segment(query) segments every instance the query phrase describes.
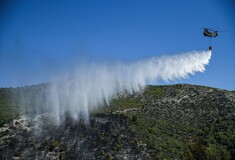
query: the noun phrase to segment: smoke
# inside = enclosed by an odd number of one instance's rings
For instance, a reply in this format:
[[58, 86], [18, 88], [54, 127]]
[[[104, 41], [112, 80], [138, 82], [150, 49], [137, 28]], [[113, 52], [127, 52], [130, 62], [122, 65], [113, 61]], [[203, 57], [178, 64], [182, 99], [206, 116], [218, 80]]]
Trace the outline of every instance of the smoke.
[[55, 81], [49, 85], [47, 93], [48, 93], [47, 103], [51, 108], [55, 116], [58, 123], [62, 121], [61, 116], [67, 112], [75, 119], [83, 118], [87, 122], [89, 118], [89, 112], [95, 108], [104, 105], [104, 103], [108, 104], [111, 99], [116, 93], [125, 91], [130, 92], [136, 92], [143, 88], [146, 84], [158, 82], [160, 80], [166, 81], [185, 78], [197, 72], [205, 72], [205, 67], [209, 62], [211, 55], [211, 51], [193, 51], [195, 52], [190, 52], [179, 55], [171, 56], [155, 57], [148, 59], [131, 63], [99, 64], [88, 64], [81, 66], [71, 75], [64, 76], [62, 81]]

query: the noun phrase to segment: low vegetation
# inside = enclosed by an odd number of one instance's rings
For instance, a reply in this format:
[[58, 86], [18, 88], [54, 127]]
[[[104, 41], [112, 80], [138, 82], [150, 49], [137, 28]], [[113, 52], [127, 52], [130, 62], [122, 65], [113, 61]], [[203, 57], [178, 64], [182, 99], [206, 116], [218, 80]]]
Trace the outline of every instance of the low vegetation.
[[0, 126], [1, 126], [19, 116], [19, 105], [16, 104], [12, 102], [11, 97], [12, 94], [11, 94], [12, 89], [5, 88], [1, 88], [3, 89], [0, 89]]
[[[195, 160], [199, 159], [204, 160], [231, 159], [235, 159], [235, 98], [234, 91], [229, 91], [221, 90], [209, 87], [188, 85], [179, 84], [168, 86], [147, 86], [144, 91], [132, 94], [126, 94], [112, 100], [108, 106], [96, 110], [91, 113], [91, 117], [95, 119], [101, 118], [99, 126], [92, 120], [90, 124], [90, 132], [96, 136], [91, 138], [91, 144], [87, 143], [91, 147], [97, 146], [108, 147], [109, 151], [101, 151], [104, 156], [108, 159], [112, 159], [115, 154], [120, 152], [124, 147], [129, 146], [140, 149], [138, 146], [146, 146], [148, 155], [153, 159], [176, 159]], [[0, 89], [0, 126], [21, 114], [18, 101], [12, 101], [11, 93], [13, 89]], [[58, 140], [51, 140], [50, 145], [52, 149], [58, 148], [63, 144]], [[43, 86], [36, 90], [43, 93]], [[124, 125], [125, 131], [122, 129], [117, 127]], [[111, 128], [115, 125], [115, 129]]]
[[235, 118], [231, 115], [235, 113], [235, 102], [225, 98], [228, 91], [224, 91], [209, 87], [184, 85], [178, 84], [180, 85], [164, 86], [148, 86], [143, 93], [132, 96], [126, 96], [126, 99], [121, 98], [113, 101], [111, 106], [103, 109], [98, 112], [108, 115], [117, 116], [124, 121], [134, 135], [136, 139], [141, 139], [147, 146], [149, 150], [152, 150], [152, 156], [159, 159], [204, 159], [208, 160], [223, 159], [233, 159], [235, 152]]

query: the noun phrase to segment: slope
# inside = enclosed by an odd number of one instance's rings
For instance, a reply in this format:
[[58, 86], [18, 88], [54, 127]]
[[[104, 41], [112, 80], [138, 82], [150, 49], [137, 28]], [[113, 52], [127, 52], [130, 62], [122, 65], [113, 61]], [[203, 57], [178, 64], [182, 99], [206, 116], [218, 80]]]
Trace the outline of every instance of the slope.
[[[1, 124], [9, 122], [0, 128], [0, 140], [1, 138], [0, 151], [1, 159], [18, 158], [29, 159], [33, 157], [38, 157], [42, 159], [130, 159], [234, 159], [235, 155], [235, 96], [234, 92], [201, 86], [178, 84], [179, 85], [161, 86], [148, 86], [142, 91], [135, 93], [125, 93], [118, 95], [109, 105], [92, 111], [90, 118], [90, 124], [86, 125], [82, 119], [77, 121], [73, 120], [66, 114], [64, 123], [59, 125], [53, 124], [51, 120], [52, 114], [46, 113], [46, 109], [42, 109], [42, 114], [36, 116], [34, 111], [30, 111], [27, 115], [11, 121], [14, 117], [15, 119], [19, 113], [19, 104], [16, 96], [14, 101], [8, 99], [9, 95], [8, 89], [1, 89], [1, 103], [0, 109], [5, 111], [1, 113]], [[43, 85], [39, 87], [31, 86], [35, 89], [43, 95]], [[24, 92], [30, 92], [30, 87], [24, 88]], [[9, 89], [15, 93], [17, 89]], [[7, 118], [2, 117], [7, 114]]]

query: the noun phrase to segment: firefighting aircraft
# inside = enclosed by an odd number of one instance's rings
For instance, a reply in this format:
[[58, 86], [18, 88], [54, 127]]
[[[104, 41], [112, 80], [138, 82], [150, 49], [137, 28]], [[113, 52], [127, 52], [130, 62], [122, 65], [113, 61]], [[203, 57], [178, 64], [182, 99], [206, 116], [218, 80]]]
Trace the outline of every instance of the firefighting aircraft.
[[212, 37], [215, 38], [218, 36], [218, 31], [211, 29], [207, 28], [203, 28], [204, 30], [203, 34], [205, 38], [206, 37], [210, 37], [210, 43], [209, 50], [212, 51], [211, 40]]
[[204, 30], [203, 35], [211, 38], [214, 37], [215, 39], [218, 35], [218, 31], [207, 28], [204, 28]]

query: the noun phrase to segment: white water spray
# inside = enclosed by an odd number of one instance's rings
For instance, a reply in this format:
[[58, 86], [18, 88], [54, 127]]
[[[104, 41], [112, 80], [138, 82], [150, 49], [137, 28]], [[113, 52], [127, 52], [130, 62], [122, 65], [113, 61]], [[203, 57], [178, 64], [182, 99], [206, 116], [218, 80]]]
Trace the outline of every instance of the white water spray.
[[74, 119], [83, 118], [87, 121], [89, 118], [89, 111], [97, 107], [109, 102], [113, 95], [119, 92], [126, 91], [131, 92], [139, 90], [149, 83], [155, 83], [160, 80], [166, 81], [185, 78], [197, 72], [205, 72], [205, 67], [209, 62], [211, 55], [211, 51], [194, 51], [179, 55], [159, 57], [155, 57], [141, 61], [130, 63], [102, 64], [93, 64], [85, 66], [85, 69], [78, 68], [72, 76], [63, 77], [64, 81], [53, 82], [48, 89], [48, 103], [56, 117], [58, 122], [62, 121], [61, 117], [65, 112], [69, 112]]

